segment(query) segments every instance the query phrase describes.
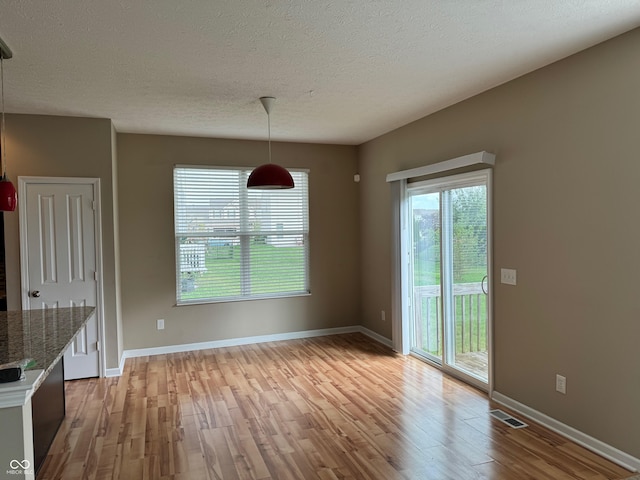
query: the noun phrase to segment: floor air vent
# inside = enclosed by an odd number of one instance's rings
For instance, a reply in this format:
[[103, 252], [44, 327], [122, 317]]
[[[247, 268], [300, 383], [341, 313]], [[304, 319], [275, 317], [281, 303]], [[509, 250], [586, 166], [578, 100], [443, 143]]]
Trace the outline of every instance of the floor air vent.
[[515, 418], [501, 410], [496, 409], [489, 412], [492, 416], [504, 423], [514, 428], [523, 428], [528, 426], [528, 425]]

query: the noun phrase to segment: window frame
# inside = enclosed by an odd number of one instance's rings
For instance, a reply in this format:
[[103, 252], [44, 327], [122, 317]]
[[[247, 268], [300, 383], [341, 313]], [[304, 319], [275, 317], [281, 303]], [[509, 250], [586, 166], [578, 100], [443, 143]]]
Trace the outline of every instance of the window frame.
[[[259, 300], [278, 298], [291, 298], [311, 295], [310, 255], [309, 182], [309, 169], [293, 168], [287, 168], [293, 174], [302, 174], [306, 176], [306, 193], [305, 197], [306, 217], [306, 229], [296, 230], [297, 233], [289, 233], [285, 231], [284, 235], [300, 235], [303, 239], [303, 248], [304, 289], [299, 291], [285, 291], [273, 293], [245, 293], [247, 289], [247, 278], [251, 286], [250, 277], [247, 273], [252, 244], [251, 239], [265, 234], [261, 232], [253, 233], [237, 232], [232, 236], [237, 238], [239, 243], [241, 264], [240, 294], [236, 295], [190, 299], [181, 298], [181, 287], [180, 238], [185, 236], [184, 232], [178, 233], [178, 219], [176, 177], [176, 170], [182, 169], [199, 170], [228, 170], [237, 172], [247, 178], [254, 167], [237, 166], [196, 165], [175, 164], [172, 169], [174, 238], [175, 255], [174, 264], [176, 279], [175, 291], [176, 297], [176, 306]], [[246, 219], [250, 217], [247, 206], [247, 200], [252, 190], [240, 187], [237, 191], [237, 201], [239, 205], [238, 220], [242, 224], [242, 217]], [[214, 230], [210, 232], [194, 232], [189, 234], [190, 237], [200, 237], [204, 238], [219, 237]], [[277, 229], [267, 235], [276, 238], [283, 237], [283, 232]], [[247, 208], [247, 212], [243, 213], [243, 208]]]

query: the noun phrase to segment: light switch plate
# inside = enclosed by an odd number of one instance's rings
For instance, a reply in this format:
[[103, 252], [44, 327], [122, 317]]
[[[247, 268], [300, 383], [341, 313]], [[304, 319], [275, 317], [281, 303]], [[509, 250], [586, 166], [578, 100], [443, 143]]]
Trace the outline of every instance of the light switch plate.
[[517, 285], [516, 270], [514, 269], [503, 269], [505, 268], [501, 269], [501, 283], [511, 285]]

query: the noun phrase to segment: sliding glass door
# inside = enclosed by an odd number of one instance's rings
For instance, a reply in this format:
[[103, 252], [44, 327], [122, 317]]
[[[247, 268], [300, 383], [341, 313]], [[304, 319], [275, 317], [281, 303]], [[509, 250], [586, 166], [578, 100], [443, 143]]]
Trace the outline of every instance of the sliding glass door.
[[405, 240], [410, 259], [409, 263], [408, 290], [410, 299], [411, 333], [410, 345], [412, 352], [464, 377], [474, 384], [487, 385], [489, 378], [489, 347], [490, 307], [488, 294], [489, 276], [489, 202], [490, 170], [407, 185], [408, 230]]

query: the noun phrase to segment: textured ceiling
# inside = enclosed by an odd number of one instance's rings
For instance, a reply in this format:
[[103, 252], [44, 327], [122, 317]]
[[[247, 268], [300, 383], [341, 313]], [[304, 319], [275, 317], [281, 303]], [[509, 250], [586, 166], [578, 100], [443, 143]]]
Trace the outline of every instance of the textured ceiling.
[[290, 141], [358, 144], [438, 110], [640, 25], [640, 2], [636, 0], [246, 0], [46, 0], [0, 0], [0, 35], [13, 51], [15, 57], [5, 62], [5, 91], [7, 112], [112, 118], [117, 131], [237, 138], [263, 139], [266, 135], [266, 115], [257, 97], [268, 95], [278, 98], [271, 115], [273, 139]]

